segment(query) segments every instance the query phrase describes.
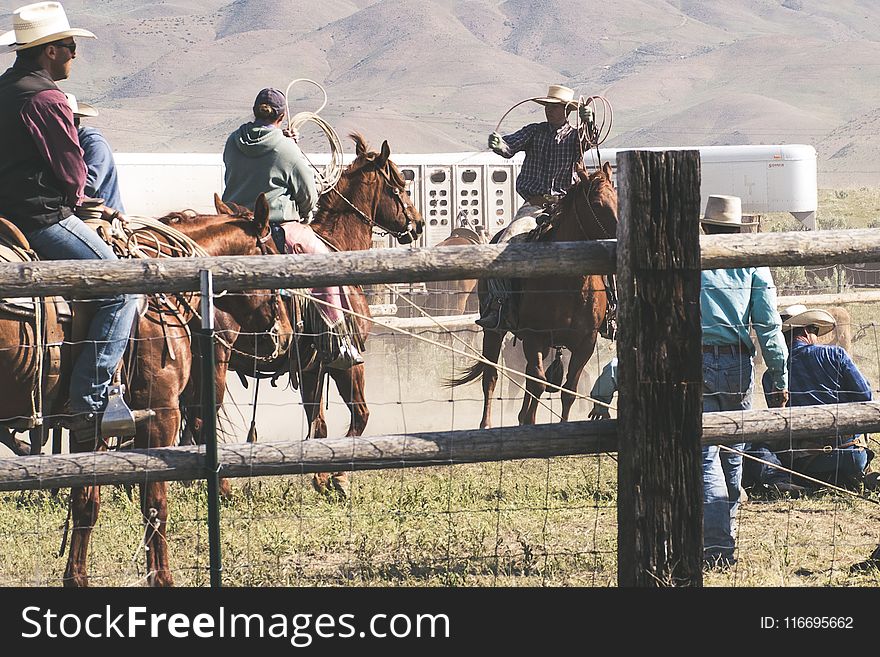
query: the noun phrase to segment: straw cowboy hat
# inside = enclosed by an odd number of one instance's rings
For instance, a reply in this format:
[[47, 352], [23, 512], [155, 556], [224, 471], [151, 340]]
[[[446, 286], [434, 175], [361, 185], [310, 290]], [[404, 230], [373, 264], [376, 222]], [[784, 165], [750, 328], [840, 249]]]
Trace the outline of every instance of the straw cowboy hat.
[[836, 323], [835, 317], [823, 309], [808, 309], [804, 304], [797, 304], [788, 307], [780, 313], [783, 320], [782, 327], [782, 331], [789, 331], [795, 328], [813, 326], [818, 327], [817, 335], [822, 336], [834, 330]]
[[13, 29], [0, 36], [0, 53], [13, 52], [71, 37], [97, 38], [93, 33], [83, 29], [71, 28], [65, 12], [60, 3], [54, 2], [41, 2], [20, 7], [13, 14]]
[[559, 85], [550, 85], [546, 96], [540, 97], [536, 97], [529, 99], [542, 105], [548, 105], [561, 104], [565, 105], [567, 110], [576, 106], [578, 102], [574, 100], [574, 91], [570, 88]]
[[743, 222], [742, 218], [741, 199], [735, 196], [719, 195], [710, 195], [707, 200], [705, 215], [699, 220], [703, 223], [716, 225], [729, 226], [735, 225], [748, 226], [756, 224], [756, 220]]
[[75, 117], [96, 117], [100, 113], [94, 107], [86, 103], [78, 102], [75, 96], [69, 93], [65, 93], [68, 103]]

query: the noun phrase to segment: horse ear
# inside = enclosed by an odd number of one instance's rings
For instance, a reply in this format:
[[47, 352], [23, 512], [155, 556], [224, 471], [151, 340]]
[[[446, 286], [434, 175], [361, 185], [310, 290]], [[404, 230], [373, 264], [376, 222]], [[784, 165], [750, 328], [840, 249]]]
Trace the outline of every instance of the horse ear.
[[613, 182], [613, 172], [610, 163], [606, 161], [603, 165], [602, 169], [609, 182]]
[[270, 213], [268, 201], [265, 193], [261, 193], [257, 199], [255, 205], [255, 211], [253, 217], [253, 221], [259, 229], [259, 232], [261, 236], [265, 234], [269, 227], [269, 213]]
[[217, 214], [224, 215], [232, 215], [233, 211], [224, 203], [219, 195], [215, 191], [214, 196], [214, 204]]
[[366, 147], [363, 141], [355, 138], [356, 156], [357, 157], [363, 156], [366, 152]]
[[589, 175], [586, 166], [582, 161], [578, 161], [575, 165], [575, 173], [580, 181], [586, 181], [589, 177]]
[[384, 140], [382, 145], [379, 159], [377, 161], [377, 167], [384, 167], [390, 156], [390, 147], [387, 141], [388, 140]]

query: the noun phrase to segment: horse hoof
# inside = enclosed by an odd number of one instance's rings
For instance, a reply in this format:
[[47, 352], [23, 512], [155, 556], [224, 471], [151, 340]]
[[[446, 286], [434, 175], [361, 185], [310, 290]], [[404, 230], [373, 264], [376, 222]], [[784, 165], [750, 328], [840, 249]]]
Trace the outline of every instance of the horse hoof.
[[332, 488], [330, 473], [315, 473], [312, 478], [311, 483], [316, 492], [324, 495], [328, 495]]
[[350, 480], [347, 472], [340, 472], [338, 473], [334, 473], [330, 479], [333, 489], [342, 499], [346, 499], [349, 497], [350, 489]]

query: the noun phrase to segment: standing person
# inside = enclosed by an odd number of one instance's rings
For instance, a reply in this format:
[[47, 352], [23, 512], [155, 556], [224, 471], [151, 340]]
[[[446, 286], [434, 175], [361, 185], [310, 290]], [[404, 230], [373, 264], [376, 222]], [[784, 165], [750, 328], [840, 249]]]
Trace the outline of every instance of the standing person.
[[[496, 132], [489, 134], [488, 145], [496, 154], [509, 159], [519, 152], [525, 152], [524, 160], [516, 181], [516, 191], [524, 200], [510, 225], [492, 239], [493, 243], [505, 242], [517, 235], [529, 232], [536, 227], [538, 217], [545, 212], [547, 206], [559, 201], [576, 180], [575, 164], [581, 162], [583, 157], [577, 129], [568, 122], [568, 114], [578, 106], [572, 89], [559, 85], [550, 85], [546, 96], [529, 99], [544, 106], [546, 121], [530, 124], [511, 134], [503, 136]], [[511, 314], [506, 306], [513, 300], [508, 280], [489, 279], [489, 300], [481, 306], [481, 317], [475, 321], [481, 327], [492, 330], [500, 328], [503, 319]], [[589, 117], [589, 109], [582, 105], [579, 109], [580, 122], [585, 123]]]
[[318, 195], [314, 174], [294, 138], [286, 136], [280, 125], [286, 116], [286, 98], [280, 90], [265, 87], [258, 94], [253, 105], [254, 121], [243, 124], [227, 138], [223, 153], [225, 168], [225, 187], [222, 197], [223, 202], [233, 202], [253, 210], [255, 201], [261, 193], [265, 193], [270, 207], [270, 222], [277, 222], [307, 219], [318, 201]]
[[[117, 259], [112, 249], [75, 214], [84, 199], [86, 168], [78, 141], [71, 109], [56, 82], [68, 78], [77, 49], [75, 37], [96, 38], [90, 31], [71, 27], [62, 6], [56, 2], [41, 2], [18, 8], [13, 15], [13, 30], [0, 37], [0, 52], [16, 52], [16, 61], [0, 78], [0, 188], [0, 213], [22, 230], [36, 253], [43, 259]], [[82, 348], [75, 364], [70, 384], [71, 435], [76, 442], [93, 442], [100, 437], [100, 420], [107, 404], [110, 384], [124, 353], [137, 311], [136, 296], [120, 294], [94, 301], [96, 309], [87, 333], [88, 344]], [[110, 219], [119, 214], [116, 210], [100, 206], [102, 218]]]
[[[784, 309], [782, 329], [789, 349], [789, 392], [791, 406], [802, 406], [872, 401], [871, 386], [844, 349], [840, 346], [819, 344], [818, 338], [834, 330], [836, 323], [835, 317], [825, 310], [808, 308], [800, 304]], [[751, 482], [762, 485], [770, 494], [787, 493], [792, 497], [799, 497], [817, 485], [813, 482], [799, 478], [767, 464], [777, 465], [838, 486], [876, 488], [878, 475], [866, 476], [867, 466], [874, 454], [868, 449], [865, 434], [830, 436], [775, 453], [765, 444], [753, 444], [748, 452], [768, 463], [761, 463], [748, 459], [744, 468]], [[765, 391], [770, 390], [772, 383], [766, 374], [762, 381]]]
[[125, 212], [119, 189], [117, 171], [112, 149], [104, 136], [97, 128], [81, 125], [81, 117], [98, 117], [98, 111], [90, 105], [78, 101], [73, 94], [66, 93], [67, 100], [72, 110], [80, 146], [83, 150], [87, 171], [85, 187], [85, 194], [90, 197], [103, 199], [106, 206], [121, 213]]
[[[750, 408], [754, 381], [753, 360], [755, 350], [749, 334], [750, 326], [754, 329], [766, 364], [772, 405], [781, 407], [787, 400], [787, 351], [781, 330], [781, 320], [776, 308], [775, 285], [768, 267], [747, 267], [732, 269], [704, 270], [701, 276], [701, 314], [703, 354], [703, 412], [746, 410]], [[742, 471], [742, 455], [714, 445], [702, 448], [702, 462], [704, 493], [703, 517], [704, 563], [710, 567], [726, 568], [735, 563], [736, 520], [740, 499]], [[740, 233], [743, 225], [740, 198], [731, 196], [710, 196], [701, 223], [706, 235]], [[739, 443], [731, 447], [741, 452], [745, 446]]]

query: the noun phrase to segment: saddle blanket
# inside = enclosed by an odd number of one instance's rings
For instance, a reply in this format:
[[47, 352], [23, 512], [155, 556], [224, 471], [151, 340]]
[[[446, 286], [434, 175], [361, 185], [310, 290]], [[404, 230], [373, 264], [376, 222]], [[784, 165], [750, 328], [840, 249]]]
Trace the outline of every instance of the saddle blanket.
[[[332, 252], [329, 246], [316, 235], [309, 225], [293, 221], [280, 223], [280, 227], [284, 233], [284, 252], [288, 254], [328, 254]], [[340, 286], [316, 287], [309, 290], [310, 294], [315, 298], [326, 303], [319, 303], [315, 304], [319, 309], [321, 314], [330, 326], [334, 326], [344, 321], [343, 309], [350, 309], [346, 290]]]

